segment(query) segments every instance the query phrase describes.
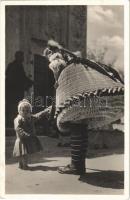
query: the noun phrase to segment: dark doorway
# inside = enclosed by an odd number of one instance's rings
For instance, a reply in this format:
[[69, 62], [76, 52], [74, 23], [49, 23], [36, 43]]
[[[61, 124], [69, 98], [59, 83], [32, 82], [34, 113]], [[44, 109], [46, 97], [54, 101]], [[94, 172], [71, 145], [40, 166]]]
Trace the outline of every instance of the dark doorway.
[[[54, 79], [53, 72], [49, 69], [48, 64], [49, 64], [47, 59], [43, 56], [36, 54], [34, 56], [34, 102], [34, 112], [37, 112], [48, 106], [52, 104], [52, 99], [54, 96], [54, 84], [55, 80]], [[42, 100], [42, 106], [40, 103]]]

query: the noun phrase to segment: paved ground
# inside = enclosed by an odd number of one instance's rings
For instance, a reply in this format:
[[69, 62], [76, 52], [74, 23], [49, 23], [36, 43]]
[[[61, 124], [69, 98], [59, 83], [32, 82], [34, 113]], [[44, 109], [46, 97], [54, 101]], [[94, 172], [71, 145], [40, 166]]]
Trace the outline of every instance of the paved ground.
[[31, 159], [30, 170], [26, 171], [20, 170], [17, 166], [16, 160], [11, 157], [12, 147], [13, 149], [14, 137], [11, 143], [11, 138], [7, 142], [8, 147], [6, 152], [7, 156], [6, 173], [6, 194], [123, 194], [124, 182], [124, 168], [123, 164], [124, 162], [124, 158], [123, 154], [114, 151], [104, 150], [100, 151], [96, 150], [96, 154], [92, 156], [92, 153], [86, 160], [86, 174], [82, 180], [79, 180], [79, 176], [75, 175], [65, 175], [57, 173], [57, 167], [65, 165], [70, 162], [70, 149], [56, 146], [58, 140], [54, 139], [43, 138], [42, 142], [44, 146], [44, 150], [43, 154], [34, 155]]

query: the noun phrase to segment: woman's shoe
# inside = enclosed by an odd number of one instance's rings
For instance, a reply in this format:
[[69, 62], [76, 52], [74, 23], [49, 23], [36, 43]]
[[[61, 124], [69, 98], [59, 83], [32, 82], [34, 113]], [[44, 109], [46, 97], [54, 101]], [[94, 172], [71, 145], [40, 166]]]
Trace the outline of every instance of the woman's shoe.
[[85, 169], [81, 170], [79, 170], [75, 169], [72, 165], [68, 165], [66, 166], [60, 167], [58, 168], [58, 172], [62, 174], [69, 174], [80, 175], [85, 174]]

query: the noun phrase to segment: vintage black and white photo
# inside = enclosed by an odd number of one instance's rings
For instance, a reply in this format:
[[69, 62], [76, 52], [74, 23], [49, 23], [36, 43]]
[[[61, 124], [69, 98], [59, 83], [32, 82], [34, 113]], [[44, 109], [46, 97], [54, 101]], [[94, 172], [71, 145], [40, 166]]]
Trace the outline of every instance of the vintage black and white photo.
[[21, 3], [13, 2], [7, 3], [5, 2], [3, 7], [5, 24], [5, 55], [5, 66], [1, 66], [4, 72], [5, 110], [5, 124], [4, 128], [5, 152], [5, 195], [51, 195], [87, 195], [107, 195], [105, 196], [114, 195], [125, 195], [126, 183], [128, 181], [126, 175], [126, 169], [127, 161], [125, 161], [128, 151], [126, 143], [127, 130], [126, 126], [125, 103], [126, 93], [125, 88], [127, 74], [125, 72], [127, 67], [126, 57], [124, 52], [126, 39], [125, 28], [125, 3], [106, 4], [87, 4], [87, 1], [80, 4], [52, 4], [42, 1], [37, 3], [34, 1], [27, 1]]

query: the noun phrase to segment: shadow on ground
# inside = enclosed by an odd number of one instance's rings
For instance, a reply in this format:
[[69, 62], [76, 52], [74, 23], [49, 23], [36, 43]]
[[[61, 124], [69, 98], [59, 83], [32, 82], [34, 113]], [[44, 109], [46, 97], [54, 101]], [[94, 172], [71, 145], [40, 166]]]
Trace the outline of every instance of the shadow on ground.
[[[31, 156], [31, 163], [37, 163], [50, 162], [55, 160], [50, 160], [46, 158], [61, 157], [69, 157], [71, 156], [70, 147], [61, 147], [57, 146], [58, 142], [59, 142], [58, 139], [46, 137], [40, 137], [40, 140], [42, 144], [43, 148], [43, 152], [37, 154], [33, 156]], [[89, 159], [104, 156], [115, 154], [120, 154], [124, 153], [124, 148], [122, 147], [116, 148], [112, 148], [106, 147], [108, 148], [103, 147], [97, 148], [99, 147], [94, 148], [90, 147], [88, 148], [87, 157]], [[15, 141], [15, 137], [6, 137], [6, 164], [13, 164], [17, 162], [17, 158], [14, 158], [13, 155], [13, 149]]]
[[122, 171], [101, 170], [93, 170], [96, 172], [91, 172], [87, 173], [83, 176], [79, 178], [80, 181], [86, 183], [96, 186], [105, 188], [120, 189], [124, 189], [124, 172]]
[[56, 167], [52, 167], [39, 165], [39, 166], [28, 167], [30, 168], [27, 170], [34, 171], [57, 171], [58, 166]]

